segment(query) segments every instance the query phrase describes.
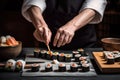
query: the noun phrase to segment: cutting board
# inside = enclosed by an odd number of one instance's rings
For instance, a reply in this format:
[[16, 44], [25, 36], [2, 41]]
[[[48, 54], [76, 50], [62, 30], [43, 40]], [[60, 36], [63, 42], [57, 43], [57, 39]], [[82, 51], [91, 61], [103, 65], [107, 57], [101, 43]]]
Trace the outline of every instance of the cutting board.
[[120, 62], [116, 62], [113, 64], [107, 64], [104, 58], [103, 57], [103, 52], [93, 52], [93, 55], [98, 66], [103, 73], [120, 73]]

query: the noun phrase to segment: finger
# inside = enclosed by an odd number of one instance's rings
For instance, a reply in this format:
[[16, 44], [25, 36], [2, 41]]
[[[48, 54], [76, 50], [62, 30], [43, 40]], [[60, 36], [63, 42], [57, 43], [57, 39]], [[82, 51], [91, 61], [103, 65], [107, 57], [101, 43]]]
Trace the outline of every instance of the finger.
[[48, 45], [50, 41], [51, 43], [51, 38], [52, 34], [51, 31], [48, 31]]
[[60, 34], [60, 37], [57, 44], [57, 47], [60, 47], [62, 44], [65, 37], [65, 34], [61, 33], [63, 34]]
[[69, 37], [67, 44], [69, 44], [72, 40], [73, 36], [74, 35], [70, 36]]
[[40, 28], [38, 28], [37, 31], [37, 36], [39, 36], [40, 42], [42, 39], [42, 42], [46, 42], [44, 40], [44, 31], [42, 27]]
[[44, 32], [43, 28], [41, 27], [39, 28], [37, 29], [39, 30], [37, 30], [40, 35], [43, 36]]
[[39, 39], [39, 35], [37, 34], [37, 30], [35, 30], [35, 32], [33, 34], [35, 38], [39, 41], [41, 41]]
[[66, 35], [63, 41], [62, 46], [64, 46], [69, 40], [69, 35]]
[[48, 42], [48, 32], [47, 28], [44, 28], [44, 35], [43, 33], [44, 37], [44, 40], [47, 46]]
[[60, 37], [60, 33], [59, 30], [55, 36], [53, 43], [53, 46], [56, 46], [59, 38]]

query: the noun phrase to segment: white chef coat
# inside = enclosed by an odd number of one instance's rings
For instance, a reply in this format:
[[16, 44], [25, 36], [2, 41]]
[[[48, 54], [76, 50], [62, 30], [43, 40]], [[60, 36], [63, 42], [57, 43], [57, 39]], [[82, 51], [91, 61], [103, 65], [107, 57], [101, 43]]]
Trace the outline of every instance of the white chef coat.
[[[83, 4], [81, 10], [80, 8], [80, 12], [85, 9], [89, 8], [95, 10], [96, 12], [96, 14], [94, 18], [89, 24], [96, 24], [101, 22], [103, 18], [104, 12], [107, 2], [106, 0], [85, 0]], [[27, 21], [31, 22], [30, 18], [27, 12], [28, 9], [32, 6], [36, 6], [40, 8], [42, 12], [46, 9], [46, 5], [45, 0], [24, 0], [22, 8], [22, 14], [26, 20], [29, 20]]]

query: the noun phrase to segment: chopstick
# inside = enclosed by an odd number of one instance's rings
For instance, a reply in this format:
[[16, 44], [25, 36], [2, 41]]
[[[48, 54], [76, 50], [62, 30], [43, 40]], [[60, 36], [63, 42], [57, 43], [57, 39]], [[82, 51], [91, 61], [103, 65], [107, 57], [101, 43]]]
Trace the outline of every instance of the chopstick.
[[48, 50], [51, 56], [52, 56], [52, 55], [49, 45], [47, 45]]

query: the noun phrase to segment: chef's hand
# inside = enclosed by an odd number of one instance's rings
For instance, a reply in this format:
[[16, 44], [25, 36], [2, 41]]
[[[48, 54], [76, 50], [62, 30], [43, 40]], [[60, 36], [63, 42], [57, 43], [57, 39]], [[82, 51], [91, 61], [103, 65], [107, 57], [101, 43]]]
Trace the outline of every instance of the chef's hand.
[[41, 9], [40, 8], [36, 6], [33, 6], [28, 9], [28, 13], [32, 22], [36, 29], [34, 33], [33, 34], [35, 38], [39, 41], [43, 42], [47, 45], [48, 45], [51, 39], [51, 36], [52, 34], [45, 21], [42, 15]]
[[38, 29], [37, 28], [33, 34], [36, 39], [41, 42], [43, 42], [47, 45], [48, 45], [51, 39], [51, 36], [52, 34], [50, 30], [47, 26], [40, 26]]
[[58, 47], [63, 46], [66, 44], [70, 43], [72, 40], [74, 36], [76, 30], [75, 26], [70, 23], [68, 23], [66, 24], [58, 29], [58, 30], [55, 36], [54, 40], [53, 45]]

